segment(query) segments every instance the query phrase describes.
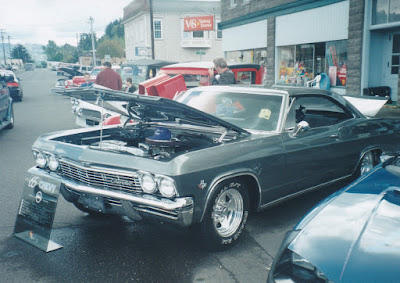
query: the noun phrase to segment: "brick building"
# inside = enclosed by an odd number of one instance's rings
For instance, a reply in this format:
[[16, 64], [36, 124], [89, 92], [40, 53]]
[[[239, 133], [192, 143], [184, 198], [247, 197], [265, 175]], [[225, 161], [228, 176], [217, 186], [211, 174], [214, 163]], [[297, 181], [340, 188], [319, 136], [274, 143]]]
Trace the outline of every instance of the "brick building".
[[223, 39], [222, 48], [227, 61], [258, 62], [265, 63], [267, 67], [267, 84], [303, 85], [320, 73], [325, 73], [329, 76], [332, 90], [338, 93], [360, 95], [369, 87], [389, 86], [392, 92], [391, 96], [394, 101], [400, 101], [398, 93], [400, 57], [400, 1], [376, 0], [278, 0], [271, 1], [250, 0], [221, 0], [221, 22], [218, 27], [223, 31]]

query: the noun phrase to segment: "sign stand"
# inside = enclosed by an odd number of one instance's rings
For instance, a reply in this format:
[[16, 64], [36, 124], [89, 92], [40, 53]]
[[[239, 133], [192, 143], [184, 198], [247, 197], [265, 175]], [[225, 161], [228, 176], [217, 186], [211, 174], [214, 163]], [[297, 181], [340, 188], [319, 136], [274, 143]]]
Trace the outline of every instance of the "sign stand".
[[50, 178], [47, 173], [36, 168], [32, 168], [26, 173], [25, 183], [17, 217], [14, 229], [14, 236], [46, 252], [48, 252], [62, 248], [62, 246], [50, 240], [51, 232], [60, 191], [61, 183], [57, 178]]

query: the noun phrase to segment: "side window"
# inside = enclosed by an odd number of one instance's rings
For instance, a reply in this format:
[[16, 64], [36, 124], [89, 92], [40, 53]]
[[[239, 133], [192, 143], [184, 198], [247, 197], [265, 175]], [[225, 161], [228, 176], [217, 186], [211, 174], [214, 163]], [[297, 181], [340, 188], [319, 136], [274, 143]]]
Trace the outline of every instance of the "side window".
[[237, 84], [254, 84], [255, 82], [255, 72], [247, 71], [243, 71], [245, 72], [237, 72]]
[[342, 107], [334, 101], [328, 98], [319, 96], [305, 96], [296, 98], [294, 103], [295, 117], [296, 123], [299, 123], [300, 121], [304, 121], [308, 122], [311, 128], [333, 125], [342, 121], [352, 118], [351, 114], [349, 113]]

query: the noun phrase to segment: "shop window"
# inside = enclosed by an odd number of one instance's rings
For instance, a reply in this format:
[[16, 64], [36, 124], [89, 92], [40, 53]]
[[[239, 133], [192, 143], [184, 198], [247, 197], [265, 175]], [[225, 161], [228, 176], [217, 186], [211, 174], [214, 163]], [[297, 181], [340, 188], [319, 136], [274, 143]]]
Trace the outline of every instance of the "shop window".
[[280, 68], [279, 69], [279, 84], [285, 84], [299, 86], [305, 86], [308, 81], [313, 79], [315, 75], [315, 44], [302, 44], [304, 45], [289, 46], [280, 48], [279, 53]]
[[162, 21], [160, 20], [154, 20], [154, 38], [157, 39], [162, 39]]
[[347, 69], [346, 65], [347, 57], [347, 41], [336, 41], [335, 42], [306, 44], [291, 46], [279, 47], [278, 50], [279, 67], [278, 74], [278, 84], [292, 85], [297, 86], [306, 86], [308, 81], [312, 80], [318, 75], [322, 73], [329, 74], [332, 86], [346, 86], [346, 73]]
[[236, 7], [237, 3], [237, 0], [230, 0], [230, 7]]
[[400, 0], [373, 0], [372, 13], [372, 25], [384, 24], [389, 23], [396, 22], [400, 22]]
[[400, 21], [400, 0], [390, 0], [390, 6], [389, 4], [390, 9], [389, 16], [389, 22], [396, 22]]
[[347, 40], [339, 41], [330, 42], [326, 43], [326, 57], [327, 67], [326, 72], [330, 79], [330, 83], [332, 87], [339, 86], [346, 86], [347, 72]]

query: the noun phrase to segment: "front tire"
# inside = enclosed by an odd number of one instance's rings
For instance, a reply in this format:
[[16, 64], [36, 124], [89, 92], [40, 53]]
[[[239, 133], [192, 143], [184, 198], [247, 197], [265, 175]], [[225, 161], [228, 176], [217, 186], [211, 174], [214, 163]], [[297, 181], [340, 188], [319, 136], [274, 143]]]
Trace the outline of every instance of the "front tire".
[[249, 199], [247, 189], [244, 183], [238, 180], [232, 180], [221, 183], [214, 193], [208, 206], [203, 220], [200, 224], [200, 235], [205, 246], [213, 250], [221, 250], [229, 247], [233, 245], [239, 237], [243, 230], [247, 221], [249, 210]]
[[12, 129], [14, 126], [14, 116], [13, 105], [11, 108], [11, 112], [10, 116], [9, 120], [10, 118], [10, 124], [7, 124], [9, 125], [5, 128], [8, 129]]
[[375, 158], [373, 152], [370, 151], [366, 153], [365, 154], [361, 160], [360, 163], [360, 176], [361, 176], [371, 171], [372, 169], [375, 165]]

